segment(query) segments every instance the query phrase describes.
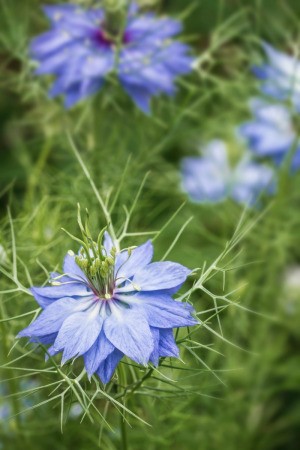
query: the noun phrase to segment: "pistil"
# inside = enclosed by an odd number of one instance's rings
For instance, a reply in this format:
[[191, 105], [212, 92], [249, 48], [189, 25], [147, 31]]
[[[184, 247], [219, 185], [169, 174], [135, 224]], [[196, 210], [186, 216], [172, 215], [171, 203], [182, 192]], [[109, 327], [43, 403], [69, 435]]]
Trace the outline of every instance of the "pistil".
[[98, 298], [107, 300], [111, 299], [114, 287], [114, 279], [115, 251], [111, 251], [113, 255], [104, 256], [102, 252], [99, 256], [95, 251], [96, 245], [93, 250], [94, 250], [95, 256], [88, 258], [83, 249], [75, 258], [77, 264], [84, 272], [90, 284], [91, 288]]

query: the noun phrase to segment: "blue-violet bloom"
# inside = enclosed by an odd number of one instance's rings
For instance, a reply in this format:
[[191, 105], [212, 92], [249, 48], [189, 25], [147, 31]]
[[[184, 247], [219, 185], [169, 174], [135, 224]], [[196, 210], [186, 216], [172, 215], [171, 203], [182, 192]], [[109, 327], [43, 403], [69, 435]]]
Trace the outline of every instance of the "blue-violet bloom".
[[202, 157], [188, 157], [183, 159], [182, 164], [182, 185], [183, 189], [190, 197], [193, 202], [202, 203], [208, 202], [213, 203], [220, 202], [230, 197], [239, 203], [250, 205], [254, 205], [263, 190], [271, 194], [274, 190], [273, 172], [271, 168], [254, 162], [245, 157], [233, 169], [229, 165], [226, 146], [224, 142], [220, 140], [212, 140], [204, 149]]
[[278, 100], [285, 100], [290, 101], [298, 112], [300, 112], [300, 60], [293, 56], [286, 54], [275, 49], [269, 43], [262, 43], [263, 47], [268, 58], [268, 62], [259, 66], [254, 67], [253, 70], [257, 77], [263, 80], [262, 88], [262, 92]]
[[[37, 391], [39, 387], [39, 383], [34, 379], [29, 380], [24, 378], [25, 379], [20, 380], [19, 385], [20, 390], [19, 394], [19, 398], [20, 404], [21, 409], [27, 410], [31, 409], [34, 405], [34, 399], [37, 399]], [[8, 420], [14, 418], [14, 412], [12, 406], [11, 398], [10, 398], [12, 394], [16, 395], [18, 392], [11, 392], [10, 386], [6, 383], [1, 380], [0, 387], [0, 426], [3, 425], [5, 426]], [[0, 439], [0, 449], [2, 448], [1, 445], [2, 441]], [[25, 397], [24, 392], [27, 391], [27, 395]], [[32, 391], [29, 397], [28, 392]], [[18, 412], [21, 413], [21, 411]], [[22, 421], [22, 415], [21, 418]]]
[[124, 355], [136, 362], [145, 365], [150, 362], [157, 367], [160, 357], [179, 357], [179, 352], [173, 336], [172, 328], [191, 326], [199, 323], [192, 315], [194, 311], [191, 305], [173, 299], [172, 295], [177, 292], [191, 271], [182, 265], [171, 262], [151, 262], [153, 254], [153, 247], [150, 241], [136, 248], [117, 251], [109, 234], [105, 232], [103, 243], [100, 251], [97, 243], [89, 254], [82, 248], [77, 256], [69, 251], [64, 260], [63, 275], [51, 273], [51, 287], [32, 287], [31, 292], [43, 310], [36, 320], [19, 333], [19, 337], [29, 337], [31, 341], [49, 345], [48, 353], [52, 355], [62, 352], [62, 364], [73, 358], [83, 356], [86, 370], [90, 377], [96, 372], [104, 384], [111, 379], [117, 365]]
[[297, 119], [288, 108], [281, 104], [275, 104], [269, 103], [259, 98], [251, 99], [250, 107], [254, 116], [253, 120], [241, 125], [238, 130], [239, 134], [245, 139], [251, 151], [258, 157], [270, 157], [277, 165], [281, 164], [291, 153], [291, 166], [292, 170], [296, 170], [300, 168], [300, 145], [299, 138], [296, 133], [293, 121]]
[[123, 88], [143, 112], [149, 113], [151, 97], [163, 93], [170, 95], [175, 93], [175, 78], [192, 70], [192, 58], [189, 54], [190, 47], [173, 39], [182, 29], [180, 22], [169, 18], [158, 18], [152, 13], [139, 13], [136, 6], [133, 2], [128, 9], [125, 25], [116, 35], [108, 31], [105, 22], [106, 18], [104, 9], [84, 9], [78, 6], [69, 4], [45, 6], [44, 11], [51, 23], [51, 30], [39, 36], [32, 41], [30, 52], [32, 56], [39, 64], [35, 74], [41, 75], [46, 74], [55, 74], [56, 79], [50, 91], [51, 98], [63, 94], [65, 98], [65, 106], [69, 108], [84, 98], [93, 94], [101, 88], [108, 76], [112, 73], [116, 74]]

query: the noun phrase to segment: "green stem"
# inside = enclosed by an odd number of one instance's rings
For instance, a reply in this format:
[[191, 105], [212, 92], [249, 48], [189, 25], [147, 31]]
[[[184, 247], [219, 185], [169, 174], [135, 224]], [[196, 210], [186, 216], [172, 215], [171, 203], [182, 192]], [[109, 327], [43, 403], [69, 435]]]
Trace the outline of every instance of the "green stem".
[[[123, 412], [124, 413], [120, 414], [120, 419], [121, 445], [121, 449], [124, 450], [128, 450], [128, 441], [127, 430], [127, 426], [125, 418], [125, 412], [123, 409]], [[119, 386], [119, 390], [123, 390], [125, 386], [126, 389], [127, 381], [126, 370], [122, 364], [120, 364], [118, 368]], [[125, 398], [123, 398], [123, 403], [125, 407]]]
[[120, 29], [120, 25], [122, 24], [123, 20], [123, 11], [118, 9], [119, 10], [107, 10], [105, 14], [105, 27], [107, 31], [112, 37], [113, 38], [119, 35]]
[[[12, 396], [10, 400], [12, 405], [12, 411], [14, 416], [15, 424], [17, 431], [17, 442], [21, 444], [23, 440], [21, 434], [21, 419], [19, 414], [21, 410], [19, 400], [16, 396]], [[7, 328], [4, 322], [0, 322], [0, 328], [3, 353], [6, 355], [9, 353], [8, 332]], [[14, 378], [14, 372], [15, 371], [11, 370], [12, 376], [8, 379], [7, 383], [9, 391], [9, 394], [15, 394], [18, 390], [18, 384]], [[4, 310], [4, 306], [0, 299], [0, 310], [2, 318], [6, 317], [6, 313]]]
[[127, 431], [127, 425], [124, 417], [123, 414], [120, 414], [120, 422], [121, 440], [121, 449], [124, 450], [128, 450], [128, 446]]
[[38, 159], [32, 172], [28, 182], [28, 190], [25, 201], [28, 205], [32, 205], [34, 196], [34, 192], [37, 186], [39, 186], [45, 166], [47, 162], [49, 156], [52, 149], [52, 145], [51, 139], [43, 146]]

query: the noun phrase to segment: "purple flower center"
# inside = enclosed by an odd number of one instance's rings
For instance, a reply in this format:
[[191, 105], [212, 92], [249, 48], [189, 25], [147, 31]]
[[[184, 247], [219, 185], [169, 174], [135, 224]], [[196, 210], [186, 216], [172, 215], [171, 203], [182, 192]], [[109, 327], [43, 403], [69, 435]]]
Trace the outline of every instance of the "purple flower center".
[[[94, 31], [93, 34], [92, 38], [95, 44], [99, 46], [109, 48], [116, 44], [117, 40], [117, 36], [114, 36], [108, 33], [104, 30], [99, 28]], [[132, 41], [130, 34], [126, 30], [123, 34], [121, 42], [126, 45]]]
[[101, 282], [99, 284], [99, 279], [100, 278], [97, 277], [93, 278], [89, 278], [88, 282], [88, 286], [94, 294], [97, 301], [104, 301], [111, 300], [113, 297], [115, 287], [114, 280], [106, 280], [103, 285]]

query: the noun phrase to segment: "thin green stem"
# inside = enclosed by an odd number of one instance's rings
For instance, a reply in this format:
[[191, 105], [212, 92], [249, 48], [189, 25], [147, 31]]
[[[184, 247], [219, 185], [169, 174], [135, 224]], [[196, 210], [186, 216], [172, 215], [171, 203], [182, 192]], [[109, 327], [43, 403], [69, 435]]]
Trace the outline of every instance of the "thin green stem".
[[[17, 396], [14, 396], [11, 398], [12, 410], [14, 416], [15, 424], [17, 431], [17, 439], [21, 441], [21, 422], [20, 413], [21, 409], [19, 404], [19, 400]], [[6, 325], [1, 320], [0, 327], [1, 339], [3, 352], [6, 356], [9, 352], [8, 331]], [[18, 384], [15, 379], [14, 372], [12, 369], [12, 375], [7, 381], [8, 388], [10, 394], [18, 393]], [[0, 312], [2, 317], [6, 317], [6, 312], [4, 311], [4, 307], [3, 302], [0, 301]]]
[[121, 449], [124, 450], [128, 450], [128, 446], [127, 429], [127, 425], [124, 417], [121, 413], [120, 416], [120, 422], [121, 440]]
[[42, 175], [49, 156], [52, 149], [52, 143], [50, 139], [45, 143], [40, 152], [39, 157], [31, 173], [28, 184], [28, 191], [25, 200], [26, 204], [31, 205], [33, 204], [34, 193], [37, 186], [39, 186]]
[[[70, 134], [68, 132], [67, 135], [71, 148], [75, 155], [85, 175], [88, 180], [95, 195], [99, 203], [105, 217], [108, 229], [111, 236], [116, 246], [116, 247], [120, 247], [113, 227], [111, 221], [111, 217], [109, 211], [106, 206], [104, 201], [101, 196], [91, 176], [80, 155]], [[116, 249], [119, 250], [119, 248]]]
[[[127, 450], [128, 448], [127, 424], [126, 422], [125, 412], [125, 410], [120, 416], [120, 421], [121, 445], [121, 449], [123, 450]], [[127, 379], [126, 372], [124, 367], [121, 363], [118, 368], [119, 384], [119, 390], [126, 388], [127, 383]], [[122, 401], [122, 402], [125, 407], [125, 396]]]

